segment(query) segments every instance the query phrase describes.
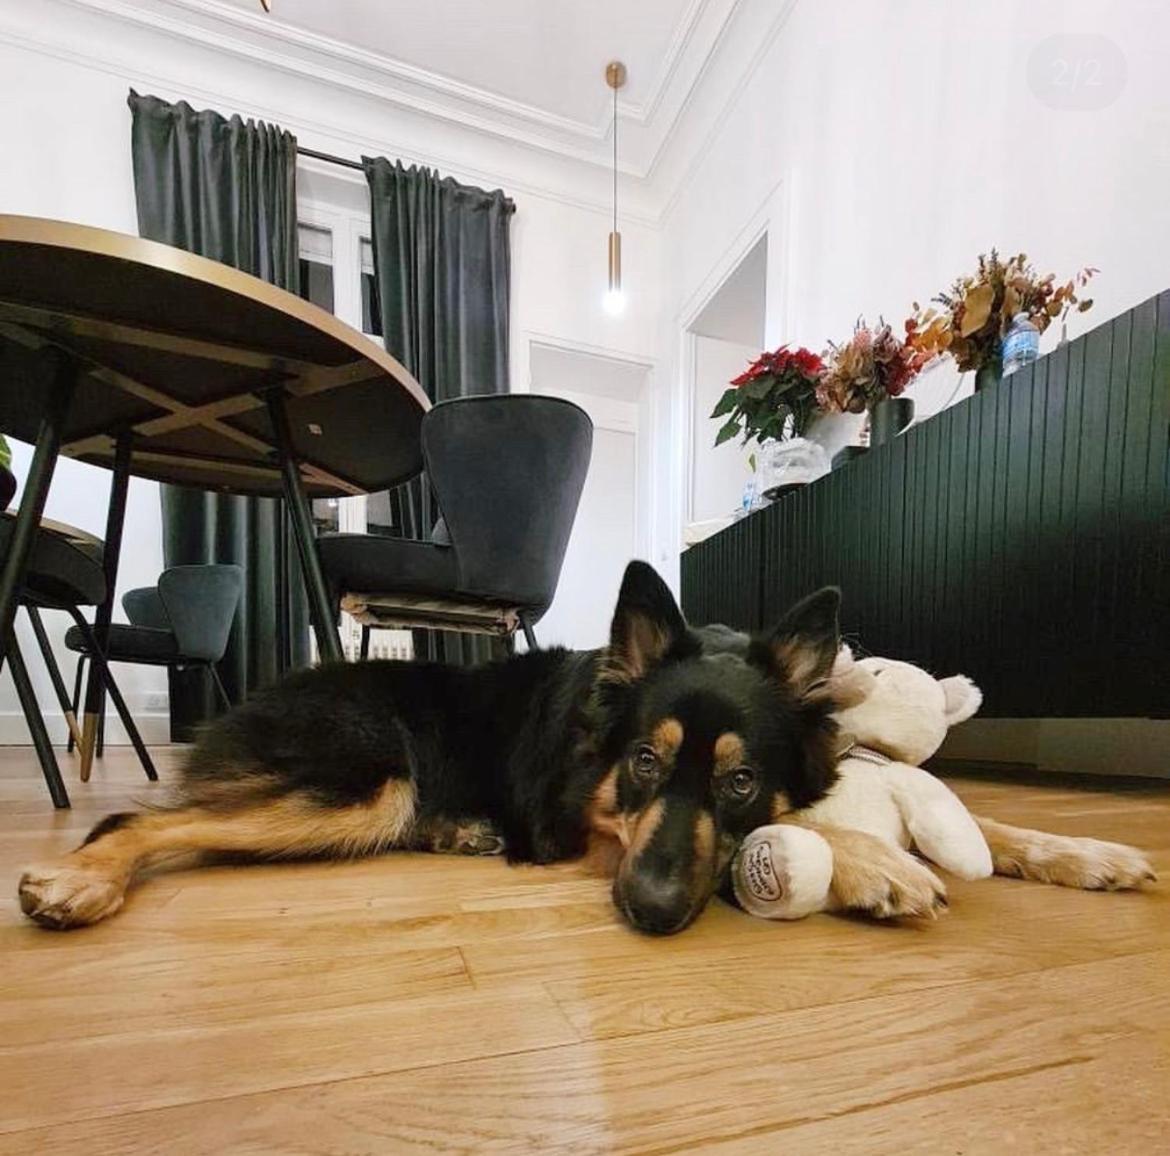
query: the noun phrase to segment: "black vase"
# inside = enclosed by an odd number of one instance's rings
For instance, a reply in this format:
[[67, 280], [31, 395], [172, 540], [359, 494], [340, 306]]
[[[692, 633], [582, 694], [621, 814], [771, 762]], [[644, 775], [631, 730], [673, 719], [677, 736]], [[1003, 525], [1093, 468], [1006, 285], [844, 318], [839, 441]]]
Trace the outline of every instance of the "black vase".
[[974, 385], [975, 392], [979, 392], [985, 389], [1000, 383], [1002, 379], [1002, 356], [997, 352], [976, 370]]
[[912, 423], [914, 412], [914, 404], [912, 399], [904, 397], [887, 397], [875, 405], [871, 412], [871, 444], [875, 446], [882, 445], [892, 441]]

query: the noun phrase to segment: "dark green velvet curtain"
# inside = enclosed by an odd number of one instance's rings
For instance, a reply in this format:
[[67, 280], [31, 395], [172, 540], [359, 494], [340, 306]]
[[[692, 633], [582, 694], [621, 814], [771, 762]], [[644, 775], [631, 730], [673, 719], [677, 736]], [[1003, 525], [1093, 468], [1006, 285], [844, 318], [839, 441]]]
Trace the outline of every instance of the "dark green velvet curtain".
[[[296, 139], [274, 126], [171, 103], [130, 91], [133, 166], [140, 235], [220, 261], [296, 293], [299, 285], [295, 185]], [[241, 701], [251, 689], [274, 681], [287, 667], [307, 664], [309, 657], [307, 605], [299, 573], [294, 569], [282, 505], [274, 499], [241, 497], [163, 485], [162, 498], [165, 566], [229, 561], [245, 567], [245, 590], [221, 671], [232, 701]], [[214, 714], [214, 701], [206, 674], [192, 670], [172, 679], [172, 724], [176, 739], [186, 734], [191, 724]]]
[[[372, 248], [382, 332], [387, 350], [411, 371], [434, 401], [474, 394], [508, 392], [509, 384], [510, 217], [515, 205], [500, 191], [489, 192], [440, 177], [434, 170], [366, 157], [363, 162], [371, 194]], [[445, 661], [462, 663], [490, 658], [490, 640], [481, 636], [416, 631], [416, 650], [426, 633], [426, 652]], [[421, 513], [420, 537], [428, 534], [437, 515], [424, 482], [413, 484], [412, 507]]]

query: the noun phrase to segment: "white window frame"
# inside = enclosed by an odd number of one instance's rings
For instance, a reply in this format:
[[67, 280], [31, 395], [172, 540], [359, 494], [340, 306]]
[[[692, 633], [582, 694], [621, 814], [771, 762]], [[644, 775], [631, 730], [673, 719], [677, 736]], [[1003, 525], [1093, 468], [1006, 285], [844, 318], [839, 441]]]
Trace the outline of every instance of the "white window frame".
[[[300, 197], [298, 201], [297, 224], [330, 232], [332, 240], [334, 315], [358, 331], [362, 330], [361, 278], [362, 274], [361, 245], [370, 240], [371, 224], [368, 215], [345, 210], [321, 201]], [[413, 656], [410, 631], [376, 630], [371, 640], [370, 657], [409, 659]], [[364, 494], [338, 499], [338, 528], [340, 532], [364, 534], [367, 530], [367, 499]], [[351, 660], [359, 655], [361, 632], [360, 625], [347, 615], [343, 615], [340, 630], [343, 649]], [[381, 339], [366, 332], [367, 337], [381, 345]], [[316, 659], [315, 639], [312, 650]]]

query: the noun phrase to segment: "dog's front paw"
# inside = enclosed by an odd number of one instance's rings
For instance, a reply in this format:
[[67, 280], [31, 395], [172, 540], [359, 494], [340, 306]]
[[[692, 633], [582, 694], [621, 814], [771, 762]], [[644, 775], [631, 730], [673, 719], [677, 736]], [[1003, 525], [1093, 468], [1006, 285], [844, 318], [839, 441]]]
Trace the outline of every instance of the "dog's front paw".
[[834, 864], [832, 894], [837, 908], [864, 913], [878, 919], [905, 917], [936, 918], [947, 906], [946, 887], [930, 869], [909, 853], [882, 840], [856, 832], [831, 832], [821, 829], [833, 848]]
[[1034, 864], [1040, 876], [1057, 885], [1088, 890], [1122, 890], [1139, 888], [1146, 883], [1156, 881], [1157, 877], [1149, 860], [1143, 852], [1131, 846], [1088, 838], [1052, 836], [1050, 842], [1038, 851]]
[[116, 912], [123, 903], [126, 887], [124, 880], [113, 878], [93, 868], [73, 866], [29, 868], [21, 878], [18, 890], [22, 912], [47, 928], [62, 930], [94, 923]]
[[440, 816], [425, 821], [415, 830], [412, 845], [418, 848], [438, 853], [479, 856], [502, 855], [506, 850], [504, 838], [490, 821], [478, 819], [455, 820]]

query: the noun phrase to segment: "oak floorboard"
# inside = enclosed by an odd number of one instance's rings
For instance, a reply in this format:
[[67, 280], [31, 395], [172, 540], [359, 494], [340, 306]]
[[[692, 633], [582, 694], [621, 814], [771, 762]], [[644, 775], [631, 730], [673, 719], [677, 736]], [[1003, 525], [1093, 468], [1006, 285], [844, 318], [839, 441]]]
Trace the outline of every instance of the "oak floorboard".
[[515, 869], [496, 859], [404, 855], [351, 863], [312, 862], [162, 873], [142, 884], [115, 920], [71, 934], [48, 933], [22, 919], [14, 894], [19, 867], [70, 849], [105, 812], [165, 798], [180, 751], [157, 751], [163, 783], [147, 784], [129, 751], [113, 747], [84, 786], [63, 758], [74, 810], [52, 811], [31, 750], [0, 747], [0, 992], [0, 1153], [104, 1153], [715, 1152], [1163, 1152], [1170, 1106], [1170, 787], [1111, 788], [950, 778], [971, 809], [1020, 825], [1137, 843], [1150, 850], [1164, 881], [1143, 894], [1090, 894], [1010, 880], [950, 881], [951, 912], [935, 923], [882, 925], [821, 915], [792, 925], [755, 920], [716, 901], [684, 935], [659, 940], [634, 934], [613, 913], [608, 884], [573, 865]]

